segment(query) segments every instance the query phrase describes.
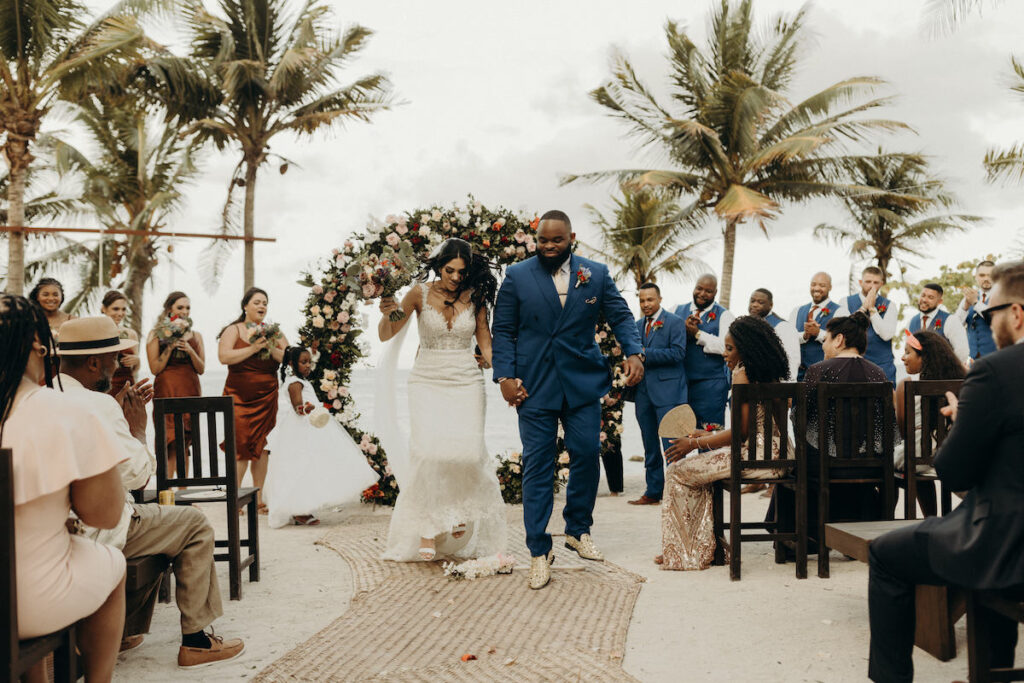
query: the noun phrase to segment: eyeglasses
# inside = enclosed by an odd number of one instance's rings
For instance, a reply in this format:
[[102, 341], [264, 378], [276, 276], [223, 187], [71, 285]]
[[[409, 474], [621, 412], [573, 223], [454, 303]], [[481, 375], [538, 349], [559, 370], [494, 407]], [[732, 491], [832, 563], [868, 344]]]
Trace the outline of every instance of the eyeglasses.
[[1000, 310], [1006, 309], [1012, 306], [1017, 305], [1024, 308], [1024, 305], [1019, 302], [1007, 302], [999, 305], [991, 306], [981, 312], [981, 316], [987, 325], [991, 326], [993, 314]]

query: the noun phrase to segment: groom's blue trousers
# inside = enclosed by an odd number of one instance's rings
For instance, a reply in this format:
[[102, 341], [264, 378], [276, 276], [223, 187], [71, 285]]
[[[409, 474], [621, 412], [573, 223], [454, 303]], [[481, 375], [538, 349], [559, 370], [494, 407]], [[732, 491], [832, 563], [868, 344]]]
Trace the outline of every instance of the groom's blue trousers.
[[593, 521], [592, 514], [600, 477], [600, 436], [601, 410], [599, 400], [589, 404], [570, 409], [566, 403], [560, 410], [532, 408], [525, 405], [519, 409], [519, 429], [523, 447], [523, 487], [524, 519], [527, 546], [532, 557], [547, 555], [553, 545], [547, 528], [553, 508], [557, 429], [558, 421], [562, 422], [566, 447], [570, 455], [570, 471], [563, 514], [566, 534], [578, 537], [589, 532]]

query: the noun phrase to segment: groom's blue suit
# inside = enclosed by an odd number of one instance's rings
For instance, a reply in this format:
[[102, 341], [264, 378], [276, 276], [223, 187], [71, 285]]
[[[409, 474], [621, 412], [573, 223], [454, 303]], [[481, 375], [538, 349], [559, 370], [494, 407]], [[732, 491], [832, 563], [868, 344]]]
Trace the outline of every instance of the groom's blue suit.
[[566, 534], [578, 537], [589, 532], [599, 479], [601, 399], [611, 388], [610, 366], [594, 339], [599, 314], [603, 313], [627, 357], [641, 353], [640, 337], [629, 309], [604, 265], [572, 254], [566, 304], [562, 307], [551, 275], [535, 257], [509, 267], [496, 299], [492, 329], [494, 378], [520, 378], [529, 396], [518, 409], [520, 434], [523, 445], [523, 496], [527, 546], [534, 557], [545, 555], [551, 550], [552, 539], [546, 530], [552, 510], [557, 424], [561, 420], [571, 461], [564, 514]]

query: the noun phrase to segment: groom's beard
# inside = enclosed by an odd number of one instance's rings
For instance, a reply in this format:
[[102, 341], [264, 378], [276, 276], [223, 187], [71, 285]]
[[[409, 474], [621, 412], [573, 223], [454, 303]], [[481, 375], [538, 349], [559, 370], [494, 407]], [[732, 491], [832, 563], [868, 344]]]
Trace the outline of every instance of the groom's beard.
[[549, 271], [550, 273], [554, 273], [571, 255], [571, 249], [567, 248], [562, 254], [556, 257], [548, 257], [538, 253], [537, 257], [542, 267]]

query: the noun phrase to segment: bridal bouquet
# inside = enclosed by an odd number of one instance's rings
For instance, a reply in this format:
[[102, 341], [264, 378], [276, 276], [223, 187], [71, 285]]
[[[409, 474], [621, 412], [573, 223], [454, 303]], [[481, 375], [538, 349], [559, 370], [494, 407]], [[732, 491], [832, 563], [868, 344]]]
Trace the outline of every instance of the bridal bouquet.
[[443, 563], [444, 574], [453, 580], [472, 580], [477, 578], [499, 574], [511, 574], [515, 565], [515, 556], [499, 553], [493, 556], [465, 561], [459, 564], [453, 562]]
[[258, 355], [263, 360], [268, 360], [271, 356], [271, 351], [283, 337], [279, 324], [262, 322], [260, 323], [247, 323], [246, 328], [249, 332], [248, 343], [253, 344], [262, 339], [266, 339], [268, 343], [268, 348], [262, 349]]
[[[158, 345], [161, 350], [173, 345], [179, 341], [185, 338], [186, 335], [192, 331], [192, 322], [190, 318], [182, 316], [173, 315], [162, 317], [154, 328], [153, 333], [158, 341]], [[174, 350], [171, 355], [178, 357], [186, 354], [179, 350]]]
[[[383, 247], [380, 255], [369, 253], [351, 263], [346, 270], [346, 284], [351, 288], [362, 293], [364, 299], [372, 299], [380, 297], [392, 297], [400, 289], [411, 282], [413, 275], [420, 265], [407, 241], [401, 245], [397, 252], [391, 245]], [[403, 311], [397, 310], [390, 313], [390, 319], [393, 323], [402, 319], [406, 316]]]

